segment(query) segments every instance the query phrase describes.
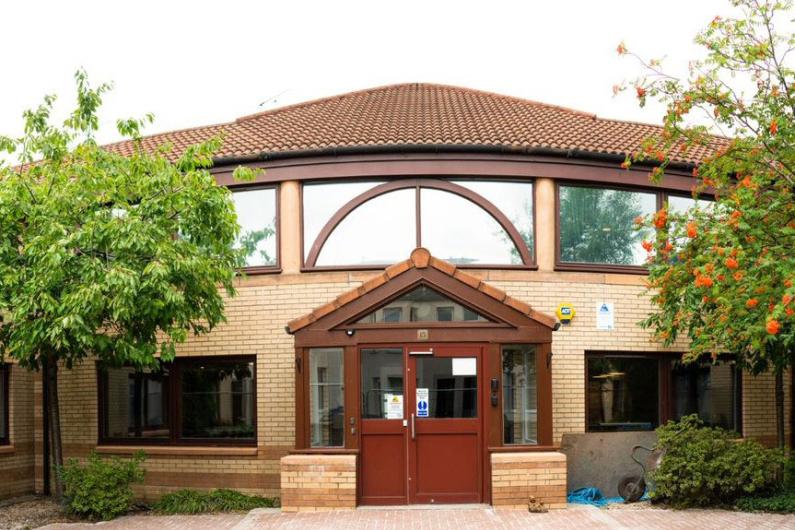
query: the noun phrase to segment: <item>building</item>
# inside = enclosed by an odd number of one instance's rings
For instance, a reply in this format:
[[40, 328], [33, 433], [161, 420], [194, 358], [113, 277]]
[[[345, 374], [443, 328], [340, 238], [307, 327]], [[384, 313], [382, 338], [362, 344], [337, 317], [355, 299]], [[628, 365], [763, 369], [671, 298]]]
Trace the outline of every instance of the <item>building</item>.
[[[243, 231], [258, 240], [236, 298], [227, 301], [228, 324], [181, 346], [176, 361], [157, 374], [105, 368], [89, 362], [60, 374], [60, 392], [65, 456], [123, 455], [145, 448], [147, 479], [139, 494], [148, 498], [179, 488], [233, 488], [280, 497], [288, 509], [340, 508], [363, 504], [478, 502], [519, 506], [532, 494], [553, 506], [564, 502], [565, 489], [597, 482], [608, 491], [631, 466], [628, 449], [665, 420], [697, 411], [704, 420], [771, 444], [775, 439], [772, 376], [741, 375], [729, 361], [717, 365], [681, 366], [677, 360], [686, 343], [665, 350], [636, 325], [651, 309], [644, 292], [642, 234], [633, 231], [632, 219], [662, 207], [691, 208], [692, 168], [707, 150], [674, 161], [659, 187], [649, 184], [648, 168], [621, 169], [620, 162], [658, 127], [611, 120], [573, 110], [474, 90], [427, 84], [405, 84], [366, 90], [263, 112], [228, 123], [156, 135], [143, 140], [148, 148], [169, 141], [178, 149], [221, 133], [226, 138], [213, 170], [220, 184], [231, 186]], [[0, 371], [0, 496], [43, 490], [46, 479], [41, 378], [10, 364]], [[231, 170], [242, 163], [267, 170], [253, 183], [234, 183]], [[575, 318], [561, 325], [555, 314], [563, 304]], [[787, 377], [787, 426], [790, 430], [791, 384]], [[108, 146], [124, 154], [129, 143]]]

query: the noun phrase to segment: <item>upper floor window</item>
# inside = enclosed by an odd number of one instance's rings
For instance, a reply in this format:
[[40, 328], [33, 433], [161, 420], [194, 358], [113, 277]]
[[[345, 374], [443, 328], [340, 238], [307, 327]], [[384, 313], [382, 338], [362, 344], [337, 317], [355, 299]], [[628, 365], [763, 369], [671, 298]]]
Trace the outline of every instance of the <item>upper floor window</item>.
[[357, 323], [395, 323], [418, 322], [464, 322], [488, 322], [485, 317], [438, 292], [424, 285], [421, 285], [395, 299], [373, 312], [366, 315], [360, 319]]
[[490, 266], [532, 266], [533, 238], [533, 188], [531, 182], [475, 180], [407, 179], [389, 182], [309, 183], [303, 187], [303, 209], [305, 262], [308, 267], [352, 266], [356, 267], [383, 266], [405, 259], [414, 247], [427, 247], [433, 255], [459, 265]]
[[641, 244], [643, 239], [648, 236], [645, 232], [636, 230], [634, 220], [639, 216], [653, 214], [657, 208], [657, 193], [649, 192], [567, 185], [559, 185], [559, 262], [564, 263], [576, 263], [618, 265], [643, 265], [647, 255]]
[[276, 267], [278, 262], [277, 255], [277, 244], [276, 223], [277, 209], [276, 188], [237, 189], [232, 189], [232, 196], [239, 224], [241, 228], [238, 244], [247, 250], [246, 267]]

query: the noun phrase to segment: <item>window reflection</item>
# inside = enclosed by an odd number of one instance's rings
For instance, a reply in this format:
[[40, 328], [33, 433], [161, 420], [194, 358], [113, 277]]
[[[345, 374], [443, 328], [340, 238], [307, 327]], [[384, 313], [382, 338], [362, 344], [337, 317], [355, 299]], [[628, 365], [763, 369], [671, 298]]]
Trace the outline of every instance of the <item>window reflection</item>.
[[0, 441], [5, 441], [9, 438], [9, 434], [6, 429], [8, 422], [8, 389], [7, 385], [8, 373], [9, 367], [0, 363]]
[[363, 323], [427, 322], [460, 321], [488, 321], [486, 318], [472, 310], [463, 306], [438, 292], [424, 285], [420, 286], [404, 294], [373, 312], [361, 318], [358, 322]]
[[[531, 256], [534, 252], [533, 199], [533, 182], [474, 180], [452, 181], [477, 193], [497, 207], [513, 224], [521, 236]], [[522, 263], [517, 251], [513, 249], [512, 263]]]
[[361, 402], [363, 419], [403, 419], [403, 413], [397, 405], [396, 398], [402, 403], [404, 393], [403, 356], [403, 350], [399, 348], [382, 348], [378, 349], [362, 349], [361, 354]]
[[[459, 358], [421, 357], [416, 359], [416, 389], [428, 389], [428, 418], [477, 418], [477, 383], [476, 362], [467, 362], [476, 360], [472, 358]], [[456, 368], [459, 363], [468, 367], [473, 366], [474, 370], [461, 372], [457, 372]]]
[[634, 221], [638, 216], [651, 214], [656, 211], [656, 194], [650, 193], [585, 187], [559, 186], [560, 208], [559, 220], [560, 232], [560, 258], [562, 262], [577, 263], [596, 263], [622, 265], [642, 265], [646, 258], [646, 253], [640, 244], [649, 232], [636, 230]]
[[518, 345], [516, 346], [504, 346], [502, 354], [503, 378], [503, 435], [505, 444], [536, 444], [538, 420], [537, 413], [537, 381], [535, 357], [535, 348], [530, 345]]
[[696, 363], [684, 364], [677, 361], [672, 368], [672, 376], [673, 419], [678, 420], [685, 415], [696, 414], [708, 425], [739, 431], [739, 412], [741, 408], [739, 401], [739, 375], [733, 363], [726, 362], [716, 365], [705, 363]]
[[600, 356], [592, 356], [587, 359], [588, 367], [588, 431], [652, 430], [659, 425], [659, 363], [658, 359]]
[[241, 230], [238, 239], [238, 245], [247, 250], [246, 266], [276, 266], [276, 203], [275, 188], [233, 191], [232, 197]]
[[120, 368], [108, 368], [104, 373], [105, 382], [104, 411], [103, 415], [105, 436], [109, 438], [123, 439], [128, 438], [168, 439], [170, 435], [168, 390], [169, 372], [166, 368], [159, 372], [148, 370], [139, 372], [130, 366]]
[[339, 447], [344, 445], [343, 351], [341, 348], [314, 348], [309, 351], [310, 365], [310, 420], [311, 442], [312, 447]]

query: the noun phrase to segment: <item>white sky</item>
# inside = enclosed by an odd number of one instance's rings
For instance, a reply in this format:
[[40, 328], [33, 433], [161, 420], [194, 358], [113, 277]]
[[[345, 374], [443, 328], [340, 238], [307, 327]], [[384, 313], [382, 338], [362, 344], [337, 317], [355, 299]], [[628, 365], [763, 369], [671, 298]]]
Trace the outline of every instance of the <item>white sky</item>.
[[691, 40], [716, 14], [729, 14], [729, 0], [709, 0], [497, 1], [402, 0], [398, 2], [298, 1], [277, 2], [141, 0], [133, 2], [112, 2], [12, 0], [3, 6], [0, 48], [4, 51], [0, 76], [0, 134], [20, 134], [22, 110], [37, 104], [45, 93], [59, 94], [61, 106], [71, 105], [74, 92], [72, 74], [80, 65], [86, 68], [93, 83], [110, 80], [115, 84], [102, 113], [106, 127], [99, 136], [100, 142], [116, 141], [115, 118], [155, 113], [156, 121], [146, 132], [150, 133], [222, 122], [268, 108], [369, 87], [402, 82], [435, 82], [488, 90], [579, 109], [607, 117], [657, 123], [661, 116], [660, 108], [639, 109], [630, 95], [613, 98], [611, 85], [636, 75], [640, 69], [631, 59], [618, 57], [615, 50], [620, 40], [645, 57], [667, 56], [671, 69], [682, 72], [688, 61], [702, 54]]

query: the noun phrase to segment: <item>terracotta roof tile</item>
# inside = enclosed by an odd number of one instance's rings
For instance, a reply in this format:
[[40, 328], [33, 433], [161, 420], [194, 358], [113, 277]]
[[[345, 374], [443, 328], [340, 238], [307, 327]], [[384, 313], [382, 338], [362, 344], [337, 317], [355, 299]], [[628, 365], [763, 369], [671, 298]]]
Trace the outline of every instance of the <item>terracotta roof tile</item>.
[[317, 308], [309, 314], [293, 320], [287, 324], [287, 332], [293, 333], [308, 326], [324, 316], [343, 306], [348, 304], [384, 284], [389, 280], [414, 268], [425, 268], [429, 266], [464, 283], [505, 304], [546, 326], [554, 329], [557, 323], [555, 318], [535, 310], [528, 304], [509, 296], [503, 291], [478, 279], [472, 275], [457, 269], [454, 265], [434, 257], [424, 248], [417, 248], [412, 253], [410, 259], [398, 263], [389, 267], [382, 273], [374, 277], [355, 288], [340, 295], [328, 303]]
[[[283, 107], [240, 118], [233, 122], [159, 134], [144, 138], [143, 145], [147, 150], [170, 141], [177, 154], [188, 146], [220, 134], [224, 136], [224, 144], [217, 156], [220, 160], [243, 157], [269, 156], [362, 148], [373, 146], [406, 150], [415, 147], [454, 147], [493, 148], [502, 151], [519, 153], [538, 148], [620, 155], [637, 150], [645, 138], [658, 134], [661, 128], [653, 125], [600, 118], [593, 114], [518, 98], [470, 89], [434, 84], [410, 83], [369, 89]], [[710, 148], [704, 147], [676, 157], [677, 162], [696, 163], [712, 152]], [[132, 152], [132, 142], [122, 142], [106, 146], [112, 150], [125, 154]]]

